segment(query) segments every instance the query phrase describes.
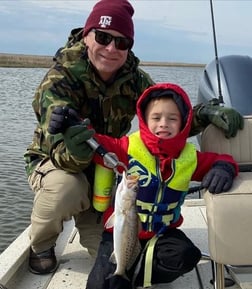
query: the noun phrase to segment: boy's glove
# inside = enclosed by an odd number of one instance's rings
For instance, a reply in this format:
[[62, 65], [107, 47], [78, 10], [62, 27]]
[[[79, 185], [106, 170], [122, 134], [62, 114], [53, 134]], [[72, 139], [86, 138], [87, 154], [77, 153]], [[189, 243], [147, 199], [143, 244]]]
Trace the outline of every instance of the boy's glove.
[[67, 148], [70, 153], [71, 154], [79, 159], [84, 160], [89, 159], [93, 156], [91, 155], [95, 152], [93, 150], [86, 141], [92, 137], [94, 135], [95, 131], [92, 129], [88, 129], [87, 125], [91, 122], [87, 119], [83, 121], [81, 125], [77, 125], [67, 128], [63, 136], [64, 136], [64, 141]]
[[209, 101], [209, 103], [205, 105], [204, 106], [203, 104], [197, 112], [197, 116], [200, 122], [201, 122], [206, 126], [211, 123], [217, 127], [223, 130], [225, 135], [227, 138], [234, 137], [237, 133], [238, 129], [243, 129], [244, 125], [244, 120], [241, 114], [235, 110], [231, 108], [220, 106], [219, 105], [219, 100], [215, 99]]
[[82, 123], [77, 113], [74, 109], [66, 107], [56, 106], [52, 112], [51, 117], [49, 122], [48, 131], [51, 134], [64, 133], [67, 128], [74, 125]]
[[233, 166], [227, 162], [223, 162], [219, 161], [214, 165], [204, 177], [202, 181], [202, 186], [207, 189], [208, 189], [210, 193], [217, 194], [221, 193], [222, 192], [227, 191], [231, 188], [235, 174], [235, 170]]

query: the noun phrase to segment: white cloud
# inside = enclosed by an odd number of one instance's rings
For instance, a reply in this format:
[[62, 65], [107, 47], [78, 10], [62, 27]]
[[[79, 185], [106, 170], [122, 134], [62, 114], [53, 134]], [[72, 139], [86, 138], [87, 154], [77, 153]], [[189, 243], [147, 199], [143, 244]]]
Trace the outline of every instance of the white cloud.
[[[197, 55], [203, 57], [207, 58], [211, 57], [207, 51], [213, 51], [213, 38], [210, 5], [210, 1], [206, 0], [130, 0], [135, 10], [134, 18], [136, 31], [136, 40], [134, 48], [140, 56], [148, 57], [148, 52], [151, 59], [156, 51], [156, 57], [163, 57], [168, 58], [167, 54], [160, 54], [168, 44], [169, 47], [169, 56], [176, 59], [176, 52], [178, 58], [188, 58], [197, 59]], [[83, 25], [87, 16], [97, 1], [96, 0], [90, 1], [85, 0], [79, 1], [72, 0], [64, 1], [54, 0], [48, 1], [40, 0], [10, 0], [8, 1], [0, 0], [0, 36], [11, 34], [12, 29], [18, 36], [18, 29], [22, 35], [23, 32], [30, 36], [36, 31], [41, 43], [44, 41], [43, 47], [46, 48], [46, 42], [51, 41], [50, 50], [57, 49], [52, 46], [53, 42], [55, 46], [64, 44], [71, 29]], [[213, 0], [217, 42], [221, 53], [243, 53], [250, 54], [252, 46], [252, 39], [249, 35], [249, 30], [252, 25], [251, 13], [252, 9], [252, 1], [234, 0]], [[187, 47], [187, 49], [176, 49], [177, 45]], [[143, 39], [149, 36], [150, 34], [150, 39]], [[21, 46], [25, 48], [25, 43]], [[41, 39], [45, 36], [45, 40]], [[22, 39], [18, 42], [21, 43]]]
[[[164, 28], [169, 28], [182, 30], [191, 33], [190, 38], [205, 41], [212, 41], [212, 19], [210, 5], [210, 1], [203, 0], [189, 1], [142, 1], [136, 0], [132, 2], [135, 8], [135, 18], [149, 20], [149, 25], [151, 25], [151, 20], [158, 21], [164, 25]], [[242, 42], [252, 47], [252, 38], [248, 36], [248, 30], [252, 25], [251, 10], [252, 12], [252, 1], [246, 1], [236, 0], [234, 1], [222, 0], [215, 1], [213, 0], [213, 8], [216, 32], [219, 42], [223, 44], [242, 45]]]

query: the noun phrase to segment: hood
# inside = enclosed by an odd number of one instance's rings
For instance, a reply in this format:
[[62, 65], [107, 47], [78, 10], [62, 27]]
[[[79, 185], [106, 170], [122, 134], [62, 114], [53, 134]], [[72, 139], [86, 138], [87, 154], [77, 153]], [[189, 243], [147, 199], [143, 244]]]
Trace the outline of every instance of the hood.
[[[150, 87], [143, 92], [139, 99], [137, 103], [137, 114], [139, 122], [140, 135], [144, 143], [150, 152], [154, 155], [160, 157], [162, 156], [165, 157], [177, 158], [185, 145], [187, 139], [191, 130], [192, 116], [193, 115], [192, 106], [188, 95], [182, 88], [175, 84], [167, 83], [160, 83]], [[144, 117], [144, 112], [147, 104], [149, 100], [159, 96], [165, 95], [166, 94], [171, 94], [173, 99], [177, 104], [179, 109], [182, 116], [182, 120], [183, 126], [181, 131], [174, 137], [170, 139], [162, 139], [151, 133], [145, 122]]]

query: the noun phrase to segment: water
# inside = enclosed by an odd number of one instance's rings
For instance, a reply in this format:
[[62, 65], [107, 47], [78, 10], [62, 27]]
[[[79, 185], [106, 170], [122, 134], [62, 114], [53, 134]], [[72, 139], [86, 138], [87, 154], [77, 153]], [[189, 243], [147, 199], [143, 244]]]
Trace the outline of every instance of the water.
[[[33, 198], [33, 194], [28, 185], [24, 167], [23, 154], [27, 147], [31, 142], [36, 121], [31, 105], [34, 92], [48, 69], [44, 69], [38, 68], [34, 69], [28, 68], [0, 68], [0, 106], [1, 110], [0, 117], [1, 128], [0, 139], [0, 253], [29, 225]], [[182, 67], [143, 67], [151, 76], [156, 82], [173, 82], [179, 84], [186, 90], [190, 97], [193, 104], [196, 104], [196, 100], [199, 81], [204, 68]], [[136, 119], [132, 125], [132, 130], [136, 129]]]

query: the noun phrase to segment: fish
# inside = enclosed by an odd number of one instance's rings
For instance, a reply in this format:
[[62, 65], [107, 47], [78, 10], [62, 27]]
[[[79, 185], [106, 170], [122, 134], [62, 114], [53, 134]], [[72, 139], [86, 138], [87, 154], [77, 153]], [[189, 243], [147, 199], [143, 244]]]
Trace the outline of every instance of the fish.
[[126, 270], [130, 268], [133, 265], [141, 251], [141, 245], [138, 236], [138, 234], [141, 228], [141, 223], [139, 218], [137, 214], [136, 205], [136, 197], [138, 190], [138, 184], [139, 176], [131, 175], [126, 176], [125, 170], [124, 171], [120, 182], [116, 190], [115, 197], [115, 201], [114, 212], [110, 217], [105, 224], [105, 228], [109, 228], [113, 227], [113, 240], [114, 250], [111, 255], [110, 261], [116, 264], [116, 268], [113, 275], [120, 275], [127, 279]]

